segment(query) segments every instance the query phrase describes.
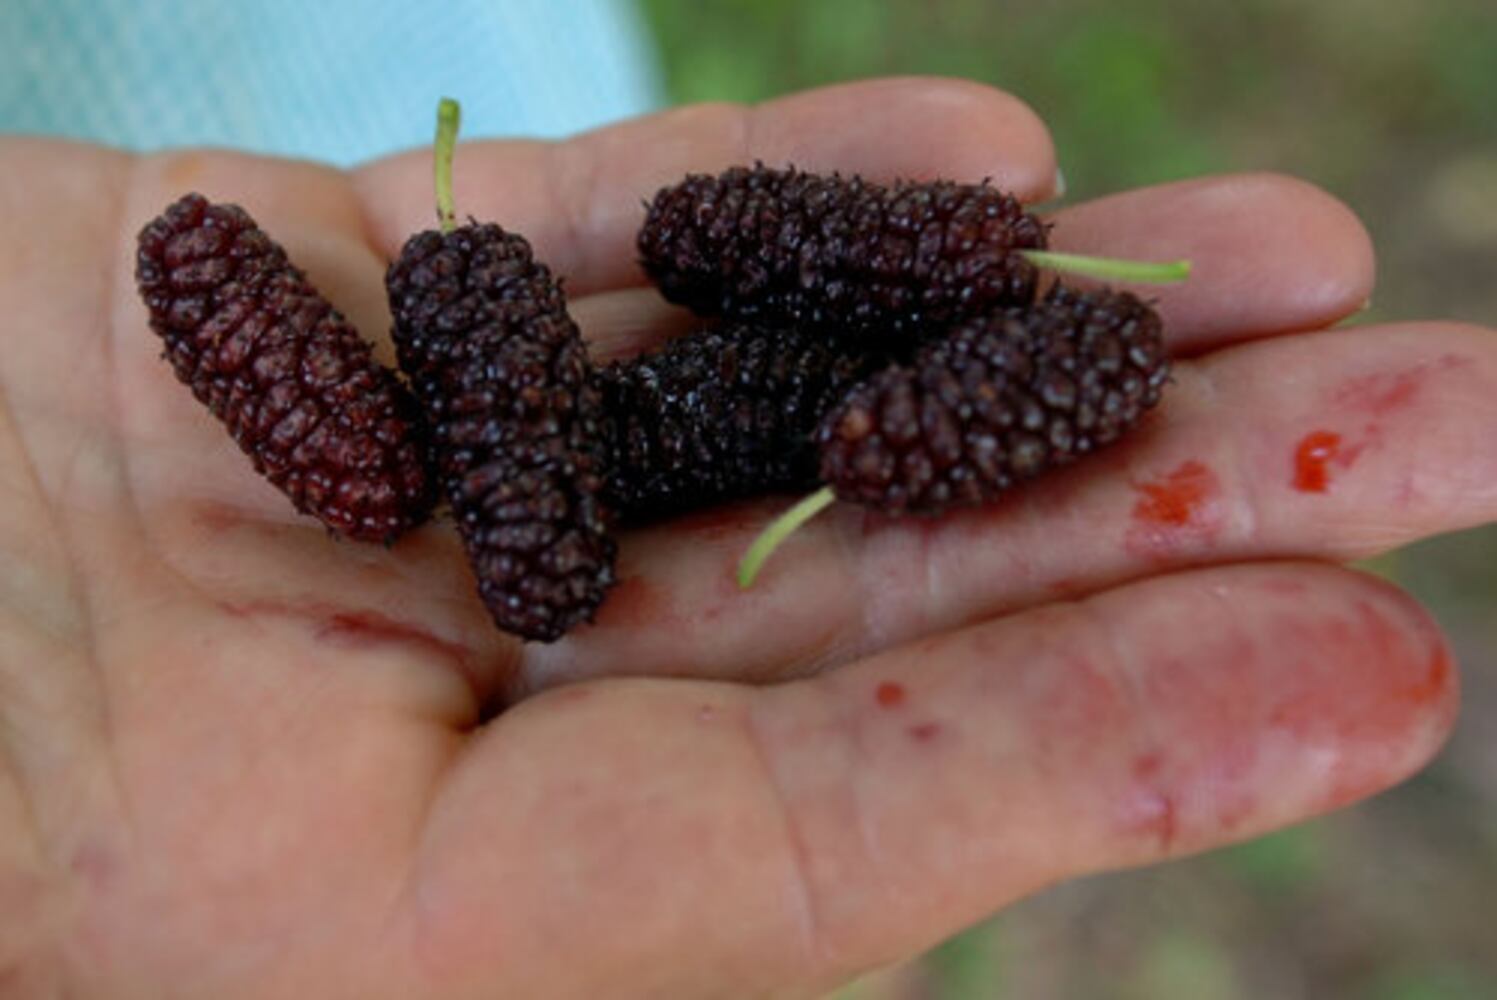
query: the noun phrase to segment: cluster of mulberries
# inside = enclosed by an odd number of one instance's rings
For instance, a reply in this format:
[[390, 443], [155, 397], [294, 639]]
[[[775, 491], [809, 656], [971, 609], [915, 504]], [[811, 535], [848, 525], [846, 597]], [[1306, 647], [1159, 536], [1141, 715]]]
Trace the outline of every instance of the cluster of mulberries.
[[885, 360], [875, 353], [851, 350], [823, 336], [798, 328], [770, 328], [732, 322], [673, 340], [654, 353], [599, 369], [596, 378], [607, 417], [612, 460], [607, 493], [611, 505], [623, 518], [650, 519], [726, 500], [773, 491], [802, 489], [816, 482], [817, 458], [812, 433], [825, 414], [854, 384], [880, 368]]
[[838, 175], [826, 176], [760, 166], [732, 168], [717, 176], [695, 175], [660, 191], [650, 204], [637, 243], [643, 266], [667, 299], [703, 314], [814, 330], [835, 336], [901, 340], [944, 332], [955, 322], [999, 308], [1033, 301], [1036, 279], [1035, 266], [1014, 251], [1045, 248], [1048, 229], [1013, 197], [987, 184], [901, 183], [888, 187]]
[[[637, 242], [643, 265], [667, 298], [702, 313], [767, 324], [791, 338], [809, 330], [847, 356], [879, 370], [868, 378], [818, 401], [822, 411], [806, 439], [801, 424], [777, 447], [800, 460], [814, 448], [818, 475], [839, 497], [892, 513], [933, 513], [990, 499], [1015, 484], [1111, 442], [1156, 402], [1169, 370], [1158, 314], [1132, 294], [1113, 292], [1083, 293], [1058, 285], [1036, 303], [1036, 271], [1021, 251], [1045, 247], [1048, 229], [1011, 197], [988, 186], [936, 182], [885, 187], [854, 179], [759, 167], [731, 169], [717, 176], [693, 175], [655, 195]], [[750, 426], [735, 430], [735, 453], [757, 445]]]
[[637, 241], [644, 267], [668, 299], [723, 320], [644, 357], [593, 368], [557, 281], [521, 236], [480, 223], [412, 236], [386, 274], [397, 352], [414, 398], [244, 212], [188, 195], [140, 233], [137, 269], [140, 290], [178, 376], [219, 416], [259, 467], [303, 509], [351, 537], [389, 540], [428, 517], [438, 484], [450, 503], [485, 605], [501, 629], [545, 642], [592, 618], [615, 578], [614, 519], [645, 520], [725, 500], [824, 482], [840, 497], [893, 513], [934, 513], [981, 501], [1114, 440], [1156, 402], [1169, 370], [1158, 315], [1131, 294], [1054, 289], [1036, 304], [1036, 270], [1021, 251], [1045, 247], [1047, 228], [1011, 197], [985, 184], [905, 183], [890, 186], [760, 166], [683, 180], [655, 196]]
[[581, 621], [590, 620], [614, 579], [616, 546], [609, 534], [610, 516], [601, 497], [608, 465], [600, 398], [577, 327], [568, 314], [560, 286], [523, 238], [493, 225], [470, 224], [446, 234], [428, 230], [409, 239], [386, 278], [400, 365], [410, 378], [431, 425], [438, 471], [488, 610], [500, 628], [530, 639], [552, 641]]
[[428, 474], [426, 433], [417, 405], [392, 372], [373, 360], [370, 347], [243, 209], [233, 205], [212, 204], [196, 193], [178, 199], [138, 234], [136, 284], [175, 373], [224, 425], [257, 469], [288, 496], [297, 510], [316, 517], [335, 532], [353, 539], [388, 542], [428, 518], [436, 496]]
[[1011, 308], [961, 324], [943, 338], [924, 347], [911, 365], [890, 367], [854, 388], [817, 428], [821, 477], [839, 497], [891, 513], [936, 513], [989, 500], [1022, 481], [1069, 462], [1115, 440], [1157, 402], [1169, 370], [1159, 316], [1135, 296], [1121, 292], [1078, 293], [1057, 285], [1043, 301], [1029, 308]]

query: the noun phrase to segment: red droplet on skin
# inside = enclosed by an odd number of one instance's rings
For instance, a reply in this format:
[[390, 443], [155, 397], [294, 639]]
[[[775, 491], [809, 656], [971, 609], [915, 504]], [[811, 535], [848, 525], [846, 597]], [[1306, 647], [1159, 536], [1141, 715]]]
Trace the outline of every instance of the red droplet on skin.
[[[1328, 490], [1331, 480], [1330, 469], [1333, 465], [1342, 469], [1350, 468], [1366, 446], [1361, 444], [1352, 445], [1344, 444], [1341, 434], [1329, 431], [1316, 430], [1302, 438], [1295, 449], [1293, 486], [1299, 491], [1322, 493]], [[1376, 428], [1369, 428], [1369, 437], [1376, 437]]]
[[876, 703], [883, 708], [894, 708], [903, 704], [907, 697], [905, 689], [901, 684], [894, 682], [883, 682], [878, 685], [874, 695]]
[[1294, 459], [1294, 487], [1301, 492], [1326, 492], [1329, 479], [1326, 465], [1335, 456], [1342, 437], [1338, 434], [1326, 431], [1315, 431], [1303, 438], [1296, 449]]
[[930, 743], [937, 737], [940, 731], [939, 723], [927, 722], [910, 726], [907, 731], [913, 741], [919, 743]]

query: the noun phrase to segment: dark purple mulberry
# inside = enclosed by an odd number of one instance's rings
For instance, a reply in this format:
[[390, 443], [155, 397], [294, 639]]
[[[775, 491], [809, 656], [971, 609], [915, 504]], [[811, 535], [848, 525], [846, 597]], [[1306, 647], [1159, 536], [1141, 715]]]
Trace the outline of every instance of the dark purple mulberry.
[[613, 460], [607, 493], [612, 507], [626, 518], [649, 519], [728, 500], [780, 490], [800, 489], [816, 483], [817, 453], [811, 436], [823, 415], [854, 384], [888, 363], [871, 352], [850, 350], [818, 335], [791, 329], [765, 329], [732, 323], [675, 339], [654, 353], [601, 368], [596, 375], [609, 422]]
[[592, 616], [614, 580], [616, 547], [608, 532], [610, 517], [600, 499], [606, 457], [599, 398], [578, 329], [568, 314], [560, 286], [523, 238], [491, 224], [471, 224], [445, 234], [429, 230], [412, 237], [386, 274], [400, 364], [411, 379], [432, 428], [438, 469], [486, 606], [498, 627], [529, 639], [551, 641]]
[[223, 422], [257, 469], [289, 497], [298, 511], [315, 516], [334, 531], [355, 539], [389, 541], [427, 518], [434, 503], [424, 428], [417, 405], [392, 372], [373, 360], [369, 345], [288, 260], [285, 252], [238, 206], [212, 204], [196, 193], [180, 198], [139, 233], [136, 269], [137, 286], [177, 377]]
[[1137, 298], [1125, 292], [1078, 293], [1059, 285], [1040, 303], [1027, 309], [1009, 309], [959, 326], [945, 338], [925, 346], [912, 365], [889, 367], [853, 389], [818, 429], [822, 478], [841, 498], [893, 513], [935, 513], [988, 500], [1016, 484], [1114, 441], [1157, 402], [1169, 370], [1158, 314]]
[[990, 186], [937, 181], [880, 186], [860, 179], [757, 167], [735, 167], [717, 176], [693, 175], [655, 195], [637, 242], [643, 266], [667, 299], [705, 315], [720, 315], [779, 326], [796, 325], [839, 335], [908, 339], [941, 334], [956, 321], [1034, 300], [1037, 269], [1015, 250], [1044, 248], [1048, 229], [1012, 197]]

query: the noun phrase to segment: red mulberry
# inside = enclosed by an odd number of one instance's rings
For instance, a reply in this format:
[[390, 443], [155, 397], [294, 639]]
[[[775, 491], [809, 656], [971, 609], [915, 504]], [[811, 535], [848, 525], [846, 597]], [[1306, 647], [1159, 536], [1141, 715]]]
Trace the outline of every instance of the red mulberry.
[[394, 336], [402, 369], [409, 375], [432, 427], [438, 469], [486, 606], [498, 627], [529, 639], [551, 641], [592, 616], [614, 580], [615, 545], [608, 532], [610, 518], [600, 498], [606, 459], [599, 397], [577, 327], [567, 313], [561, 288], [524, 239], [493, 225], [470, 224], [446, 234], [428, 230], [411, 238], [387, 273], [387, 288], [395, 321]]
[[1169, 370], [1158, 314], [1134, 296], [1120, 292], [1079, 293], [1057, 285], [1042, 303], [1028, 309], [1011, 309], [961, 325], [943, 339], [925, 346], [912, 365], [889, 367], [853, 389], [818, 429], [822, 477], [839, 497], [892, 513], [933, 513], [986, 501], [1016, 484], [1114, 441], [1157, 402]]
[[220, 419], [257, 469], [289, 497], [298, 511], [315, 516], [334, 531], [355, 539], [389, 541], [427, 518], [435, 498], [427, 468], [427, 444], [418, 406], [393, 373], [373, 360], [369, 346], [239, 206], [213, 204], [191, 193], [174, 203], [139, 233], [136, 272], [138, 288], [177, 377]]
[[675, 339], [653, 354], [611, 365], [597, 372], [597, 380], [609, 420], [613, 461], [607, 496], [621, 516], [648, 519], [724, 501], [784, 489], [801, 489], [816, 482], [817, 457], [812, 435], [823, 414], [854, 384], [886, 364], [870, 353], [842, 348], [820, 336], [791, 329], [765, 329], [739, 324], [729, 324]]
[[775, 325], [794, 325], [846, 336], [908, 338], [941, 334], [954, 323], [1004, 306], [1029, 304], [1035, 296], [1036, 268], [1016, 250], [1044, 248], [1047, 228], [1012, 197], [986, 184], [966, 185], [943, 181], [880, 186], [855, 178], [758, 167], [735, 167], [718, 176], [693, 175], [655, 195], [637, 242], [643, 265], [667, 299], [698, 312]]

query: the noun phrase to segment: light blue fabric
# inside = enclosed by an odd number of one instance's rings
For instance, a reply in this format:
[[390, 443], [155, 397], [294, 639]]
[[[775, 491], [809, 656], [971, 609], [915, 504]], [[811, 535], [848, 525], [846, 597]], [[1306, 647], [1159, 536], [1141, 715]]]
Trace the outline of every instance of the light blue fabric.
[[216, 145], [345, 165], [431, 141], [436, 103], [440, 96], [454, 96], [464, 103], [463, 137], [516, 135], [554, 138], [657, 107], [660, 92], [645, 34], [626, 0], [86, 0], [0, 0], [0, 130], [87, 139], [136, 150], [188, 145]]

